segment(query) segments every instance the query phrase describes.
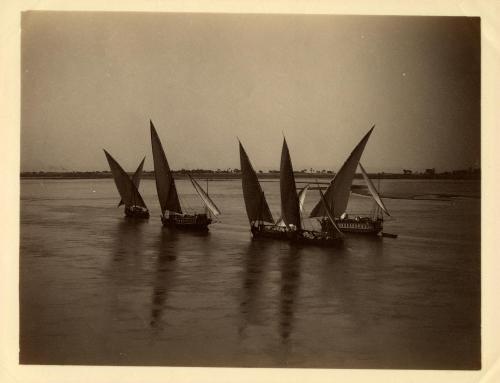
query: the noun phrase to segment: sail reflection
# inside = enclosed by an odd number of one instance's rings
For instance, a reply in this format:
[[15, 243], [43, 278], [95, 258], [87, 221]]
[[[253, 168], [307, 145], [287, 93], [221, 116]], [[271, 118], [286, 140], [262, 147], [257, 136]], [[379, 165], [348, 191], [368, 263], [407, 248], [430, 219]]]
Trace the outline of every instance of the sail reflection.
[[263, 290], [263, 281], [267, 263], [271, 253], [269, 250], [276, 244], [269, 241], [251, 241], [248, 246], [244, 256], [244, 270], [242, 292], [240, 306], [240, 312], [242, 316], [242, 322], [238, 332], [242, 335], [248, 324], [257, 324], [261, 321], [262, 307], [261, 297]]
[[299, 284], [300, 284], [300, 250], [293, 246], [287, 249], [286, 253], [282, 254], [282, 257], [280, 261], [281, 277], [280, 302], [279, 309], [279, 319], [280, 335], [283, 343], [287, 343], [291, 335], [293, 328], [293, 322]]
[[[330, 307], [338, 318], [347, 320], [351, 327], [362, 331], [372, 324], [368, 318], [372, 318], [371, 313], [375, 313], [380, 308], [377, 304], [381, 291], [387, 283], [383, 270], [386, 261], [384, 255], [384, 239], [374, 236], [356, 236], [354, 241], [350, 237], [345, 248], [332, 256], [326, 253], [317, 259], [321, 262], [317, 276], [319, 283], [318, 297], [322, 297], [321, 304], [325, 307]], [[366, 304], [367, 291], [369, 290], [370, 304]]]
[[151, 315], [151, 319], [150, 323], [152, 327], [156, 327], [161, 321], [166, 304], [166, 300], [173, 283], [175, 276], [175, 271], [177, 267], [176, 256], [179, 238], [179, 234], [174, 231], [168, 231], [162, 230], [155, 247], [157, 250], [157, 259], [156, 264], [154, 286], [152, 298]]
[[[132, 254], [135, 257], [141, 255], [143, 250], [143, 226], [148, 223], [144, 221], [125, 219], [120, 219], [117, 226], [116, 231], [113, 235], [116, 239], [113, 251], [113, 257], [112, 259], [114, 263], [123, 261]], [[112, 268], [116, 270], [116, 265]]]
[[106, 287], [103, 291], [107, 292], [103, 295], [107, 298], [107, 308], [114, 313], [113, 320], [120, 324], [126, 320], [124, 313], [129, 309], [126, 298], [131, 286], [141, 282], [137, 280], [137, 273], [141, 268], [143, 260], [144, 234], [147, 221], [134, 221], [127, 219], [119, 218], [115, 227], [111, 229], [109, 235], [113, 235], [114, 241], [112, 244], [110, 257], [106, 268], [104, 271]]

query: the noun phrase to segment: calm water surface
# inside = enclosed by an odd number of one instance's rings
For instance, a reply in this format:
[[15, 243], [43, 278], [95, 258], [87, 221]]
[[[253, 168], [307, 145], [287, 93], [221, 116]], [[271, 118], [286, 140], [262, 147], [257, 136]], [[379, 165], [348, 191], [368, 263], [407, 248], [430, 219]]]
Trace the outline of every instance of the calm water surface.
[[[395, 197], [426, 196], [425, 200], [387, 199], [386, 204], [393, 217], [385, 222], [384, 232], [400, 234], [397, 239], [348, 237], [341, 249], [294, 247], [285, 242], [251, 241], [239, 180], [210, 182], [209, 192], [223, 213], [207, 235], [172, 232], [162, 227], [154, 180], [142, 180], [141, 191], [151, 213], [150, 221], [135, 223], [123, 218], [123, 208], [116, 209], [119, 199], [112, 179], [97, 180], [21, 180], [20, 327], [21, 364], [52, 364], [296, 367], [345, 368], [476, 369], [480, 367], [480, 203], [478, 182], [447, 181], [385, 180], [381, 183], [382, 192]], [[201, 210], [201, 204], [188, 181], [180, 180], [178, 186], [182, 203], [189, 208]], [[279, 184], [266, 181], [263, 186], [276, 219], [279, 215]], [[353, 212], [370, 211], [372, 203], [366, 197], [352, 196], [348, 209]], [[318, 198], [317, 191], [309, 191], [305, 209], [308, 213]], [[451, 200], [431, 200], [444, 195], [455, 195]]]

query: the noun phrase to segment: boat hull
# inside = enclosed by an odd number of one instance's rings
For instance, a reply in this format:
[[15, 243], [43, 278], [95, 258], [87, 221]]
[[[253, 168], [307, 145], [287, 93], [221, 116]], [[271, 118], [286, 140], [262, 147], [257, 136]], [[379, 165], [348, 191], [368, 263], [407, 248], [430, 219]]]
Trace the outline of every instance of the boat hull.
[[[335, 222], [340, 231], [347, 233], [357, 234], [372, 235], [378, 235], [382, 231], [383, 227], [383, 221], [380, 219], [375, 220], [369, 217], [360, 217], [353, 219], [349, 218], [345, 219], [336, 219]], [[325, 219], [320, 221], [322, 230], [330, 232], [334, 230], [333, 226], [330, 220]]]
[[334, 236], [327, 232], [319, 232], [315, 231], [301, 230], [302, 231], [293, 232], [290, 240], [292, 244], [299, 245], [315, 246], [326, 247], [337, 247], [343, 244], [343, 237]]
[[342, 238], [333, 236], [330, 234], [325, 232], [309, 231], [308, 230], [292, 231], [278, 226], [266, 225], [262, 225], [260, 226], [252, 226], [251, 231], [254, 239], [270, 239], [288, 241], [295, 245], [308, 245], [326, 247], [333, 247], [341, 245], [343, 241]]
[[251, 231], [253, 239], [267, 239], [286, 240], [290, 240], [290, 232], [286, 230], [277, 227], [273, 225], [261, 225], [259, 226], [252, 226]]
[[186, 231], [209, 231], [208, 225], [210, 225], [213, 220], [206, 215], [208, 214], [194, 214], [192, 215], [171, 215], [167, 217], [164, 216], [161, 218], [163, 226], [173, 229], [181, 230]]
[[132, 206], [134, 207], [126, 207], [125, 210], [125, 215], [127, 218], [138, 219], [149, 219], [150, 215], [148, 210], [140, 207]]

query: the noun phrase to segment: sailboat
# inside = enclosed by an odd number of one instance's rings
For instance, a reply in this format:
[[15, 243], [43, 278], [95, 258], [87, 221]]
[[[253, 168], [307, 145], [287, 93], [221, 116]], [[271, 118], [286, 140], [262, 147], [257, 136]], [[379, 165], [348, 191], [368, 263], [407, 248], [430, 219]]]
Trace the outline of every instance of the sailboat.
[[383, 230], [384, 213], [389, 216], [390, 215], [377, 190], [363, 167], [361, 163], [358, 164], [366, 184], [374, 202], [374, 207], [371, 216], [358, 216], [351, 218], [346, 214], [337, 221], [337, 224], [343, 232], [357, 233], [362, 234], [371, 234], [376, 235]]
[[118, 207], [125, 204], [125, 216], [132, 218], [141, 218], [145, 219], [149, 218], [149, 212], [141, 195], [138, 190], [144, 162], [144, 158], [131, 179], [129, 176], [112, 156], [105, 150], [104, 151], [113, 176], [114, 181], [121, 197]]
[[164, 226], [184, 230], [207, 231], [208, 225], [212, 223], [212, 219], [210, 213], [214, 216], [222, 214], [209, 196], [196, 181], [195, 179], [190, 176], [189, 177], [193, 186], [208, 210], [204, 213], [187, 214], [183, 212], [180, 202], [174, 178], [172, 174], [161, 142], [152, 121], [150, 120], [151, 139], [157, 192], [162, 212], [161, 220]]
[[253, 238], [263, 238], [288, 239], [286, 226], [276, 225], [260, 184], [256, 173], [241, 142], [239, 142], [240, 162], [242, 177], [242, 186], [245, 205], [251, 231]]
[[[299, 204], [299, 208], [301, 213], [303, 212], [303, 208], [305, 200], [306, 194], [310, 186], [308, 183], [306, 186], [302, 188], [298, 194]], [[282, 217], [280, 217], [276, 223], [276, 225], [281, 226], [286, 226], [286, 225]]]
[[[131, 179], [136, 188], [139, 189], [140, 182], [142, 174], [145, 157], [144, 157], [133, 175]], [[119, 208], [122, 205], [124, 205], [123, 199], [121, 199], [118, 205]]]
[[375, 201], [382, 211], [388, 214], [387, 210], [371, 181], [361, 165], [360, 160], [367, 142], [375, 126], [373, 126], [364, 136], [351, 153], [331, 182], [326, 191], [323, 198], [319, 201], [310, 213], [310, 217], [319, 217], [323, 231], [333, 231], [332, 221], [328, 216], [328, 207], [338, 228], [343, 232], [370, 234], [376, 235], [383, 229], [383, 218], [380, 217], [381, 212], [377, 211], [372, 217], [363, 216], [350, 217], [346, 212], [352, 184], [356, 169], [359, 165], [366, 183]]
[[334, 220], [329, 207], [326, 203], [323, 195], [320, 189], [323, 206], [332, 226], [336, 231], [332, 230], [326, 231], [307, 230], [303, 228], [299, 195], [297, 194], [296, 185], [291, 158], [285, 137], [283, 143], [280, 168], [280, 189], [282, 217], [285, 224], [288, 230], [287, 234], [291, 241], [295, 243], [323, 246], [335, 246], [342, 243], [343, 235], [338, 228]]

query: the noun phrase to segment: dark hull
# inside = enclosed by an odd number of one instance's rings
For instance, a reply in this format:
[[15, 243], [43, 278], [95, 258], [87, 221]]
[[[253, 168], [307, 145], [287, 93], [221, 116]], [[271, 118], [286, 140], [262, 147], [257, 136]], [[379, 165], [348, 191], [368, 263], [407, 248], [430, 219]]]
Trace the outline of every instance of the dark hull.
[[161, 218], [163, 226], [173, 229], [181, 230], [186, 231], [209, 231], [208, 225], [210, 225], [212, 221], [206, 214], [195, 214], [193, 215], [172, 215], [168, 217], [163, 217]]
[[382, 237], [395, 238], [399, 237], [398, 236], [397, 234], [386, 233], [382, 233]]
[[125, 215], [127, 218], [138, 219], [149, 219], [150, 215], [148, 210], [143, 209], [134, 207], [130, 208], [125, 208]]
[[274, 226], [261, 225], [263, 226], [252, 226], [251, 229], [252, 235], [254, 239], [269, 239], [286, 240], [290, 240], [290, 233], [287, 231], [278, 229]]
[[251, 231], [254, 239], [270, 239], [288, 241], [295, 245], [308, 245], [326, 247], [333, 247], [341, 245], [343, 241], [342, 238], [332, 236], [331, 234], [324, 232], [317, 232], [304, 230], [298, 231], [292, 231], [279, 227], [268, 225], [263, 225], [259, 226], [252, 226]]
[[[383, 227], [383, 221], [379, 219], [375, 220], [371, 219], [373, 218], [363, 217], [359, 219], [336, 219], [335, 222], [337, 226], [342, 232], [347, 233], [359, 234], [372, 235], [377, 235], [382, 231]], [[321, 223], [322, 230], [330, 232], [334, 230], [333, 226], [329, 220], [323, 220], [319, 223]]]

